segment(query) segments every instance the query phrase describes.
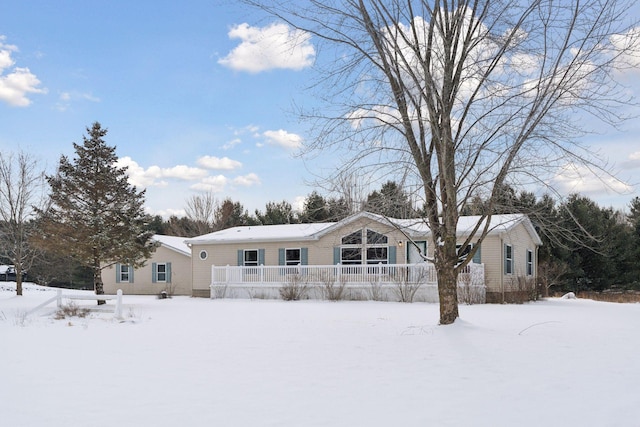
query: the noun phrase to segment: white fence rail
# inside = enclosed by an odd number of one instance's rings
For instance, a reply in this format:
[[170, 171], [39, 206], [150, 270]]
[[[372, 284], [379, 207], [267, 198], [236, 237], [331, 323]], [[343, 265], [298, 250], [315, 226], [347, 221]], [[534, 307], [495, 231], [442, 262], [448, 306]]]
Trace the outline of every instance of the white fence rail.
[[[321, 288], [333, 283], [342, 284], [351, 289], [364, 289], [373, 286], [385, 288], [396, 288], [410, 284], [423, 287], [424, 301], [437, 302], [437, 276], [434, 265], [423, 263], [418, 264], [323, 265], [319, 266], [304, 265], [286, 266], [258, 266], [254, 267], [236, 266], [211, 266], [211, 297], [229, 296], [228, 289], [245, 290], [247, 294], [265, 294], [269, 290], [272, 297], [277, 297], [277, 289], [294, 281], [303, 282], [311, 288]], [[459, 275], [458, 280], [459, 296], [464, 297], [465, 293], [477, 295], [480, 290], [483, 297], [485, 288], [484, 273], [484, 265], [471, 263]], [[479, 301], [473, 302], [484, 302], [484, 297]]]
[[25, 314], [28, 316], [34, 313], [55, 301], [57, 308], [61, 308], [63, 299], [78, 300], [93, 300], [98, 301], [115, 300], [114, 317], [120, 319], [123, 317], [122, 304], [122, 300], [123, 292], [119, 288], [116, 295], [78, 294], [63, 294], [62, 290], [58, 289], [54, 297], [50, 298], [28, 312]]

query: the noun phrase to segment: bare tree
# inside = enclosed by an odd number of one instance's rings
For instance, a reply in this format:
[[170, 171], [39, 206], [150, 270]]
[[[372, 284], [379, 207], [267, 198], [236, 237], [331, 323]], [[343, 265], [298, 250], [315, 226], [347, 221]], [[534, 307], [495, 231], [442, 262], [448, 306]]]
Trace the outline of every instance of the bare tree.
[[316, 111], [302, 111], [303, 115], [315, 121], [314, 134], [307, 149], [339, 151], [345, 168], [388, 177], [409, 171], [416, 186], [421, 189], [425, 209], [422, 219], [432, 231], [435, 246], [434, 264], [438, 274], [441, 324], [452, 324], [459, 315], [456, 287], [458, 273], [473, 258], [457, 252], [456, 231], [461, 210], [474, 195], [480, 195], [488, 204], [462, 248], [469, 243], [480, 243], [495, 224], [492, 220], [493, 207], [504, 184], [516, 186], [548, 186], [554, 175], [568, 167], [608, 173], [600, 159], [578, 140], [590, 128], [579, 121], [580, 113], [614, 125], [623, 120], [623, 107], [631, 102], [615, 79], [615, 71], [632, 66], [639, 33], [626, 13], [632, 2], [612, 0], [529, 0], [485, 0], [449, 1], [427, 0], [308, 0], [299, 2], [244, 0], [312, 35], [320, 45], [316, 66], [321, 77], [315, 86], [324, 105]]
[[43, 171], [39, 167], [38, 162], [30, 155], [24, 152], [16, 153], [0, 153], [0, 221], [0, 256], [9, 260], [14, 267], [16, 275], [16, 295], [22, 295], [22, 285], [23, 273], [28, 270], [38, 253], [37, 248], [30, 244], [30, 237], [34, 227], [35, 212], [33, 206], [42, 207], [45, 199], [44, 194], [45, 183]]
[[203, 235], [211, 232], [215, 229], [216, 217], [216, 212], [220, 206], [212, 191], [198, 195], [194, 195], [187, 200], [185, 209], [186, 217], [196, 225], [195, 235]]

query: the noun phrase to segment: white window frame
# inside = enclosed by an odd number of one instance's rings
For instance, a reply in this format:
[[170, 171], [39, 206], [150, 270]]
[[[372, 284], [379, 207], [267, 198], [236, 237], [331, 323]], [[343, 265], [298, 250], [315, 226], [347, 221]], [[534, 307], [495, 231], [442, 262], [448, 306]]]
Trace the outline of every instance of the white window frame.
[[[155, 271], [156, 277], [156, 282], [161, 283], [166, 283], [167, 281], [167, 264], [165, 263], [156, 263], [155, 267], [156, 269], [156, 273]], [[164, 267], [164, 271], [161, 272], [160, 269], [161, 266]], [[164, 278], [161, 278], [161, 274], [164, 275]]]
[[513, 246], [509, 244], [504, 244], [504, 262], [505, 260], [504, 269], [504, 274], [507, 275], [513, 275], [514, 270], [513, 255]]
[[[361, 265], [366, 264], [370, 265], [379, 264], [388, 264], [389, 260], [389, 240], [388, 236], [373, 229], [365, 228], [355, 231], [346, 235], [341, 238], [340, 255], [340, 262], [344, 265]], [[356, 243], [345, 244], [345, 239], [359, 233], [360, 239], [352, 239], [360, 242]], [[375, 243], [369, 243], [369, 234], [374, 233], [380, 236]], [[345, 257], [346, 254], [350, 254], [353, 256]]]
[[[302, 252], [301, 248], [285, 248], [285, 257], [284, 262], [286, 266], [294, 266], [301, 265], [302, 261]], [[297, 258], [290, 258], [289, 254], [295, 255], [295, 251], [297, 251]]]
[[119, 269], [120, 267], [120, 271], [118, 272], [120, 281], [120, 283], [131, 283], [130, 278], [131, 274], [130, 267], [128, 264], [120, 264]]
[[533, 252], [531, 249], [527, 249], [526, 254], [526, 272], [527, 276], [533, 276], [534, 268], [534, 261]]
[[[259, 250], [257, 249], [244, 249], [243, 252], [243, 266], [246, 267], [258, 267], [259, 265]], [[247, 255], [250, 253], [255, 253], [255, 261], [247, 261]]]

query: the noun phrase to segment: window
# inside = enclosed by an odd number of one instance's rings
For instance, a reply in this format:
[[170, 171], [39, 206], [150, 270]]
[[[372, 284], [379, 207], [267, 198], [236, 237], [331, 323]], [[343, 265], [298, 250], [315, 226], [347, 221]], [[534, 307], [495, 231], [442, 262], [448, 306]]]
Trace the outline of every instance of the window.
[[460, 250], [462, 246], [462, 245], [457, 244], [459, 245], [456, 245], [456, 249], [458, 253], [458, 256], [461, 260], [465, 260], [470, 252], [471, 252], [472, 246], [471, 244], [467, 245], [462, 251]]
[[129, 282], [129, 269], [128, 265], [120, 265], [120, 273], [119, 271], [120, 277], [120, 282]]
[[199, 258], [202, 260], [206, 260], [208, 256], [208, 254], [206, 250], [201, 250], [199, 254]]
[[122, 283], [127, 283], [132, 282], [133, 277], [130, 271], [130, 266], [126, 264], [118, 264], [117, 267], [117, 282]]
[[507, 274], [513, 274], [513, 250], [512, 245], [509, 245], [505, 244], [504, 247], [504, 273]]
[[156, 263], [156, 281], [159, 282], [166, 282], [167, 280], [167, 268], [166, 264], [162, 263], [158, 263], [157, 265]]
[[342, 245], [340, 248], [340, 263], [346, 265], [370, 264], [389, 263], [389, 256], [388, 237], [371, 229], [358, 230], [341, 238]]
[[461, 250], [462, 246], [461, 244], [456, 244], [456, 250], [461, 261], [465, 260], [473, 249], [477, 246], [477, 248], [472, 260], [473, 263], [480, 264], [481, 262], [481, 255], [480, 246], [472, 243], [473, 244], [468, 244], [465, 248]]
[[256, 267], [259, 265], [258, 262], [258, 250], [244, 250], [244, 254], [243, 263], [244, 266], [252, 266]]
[[291, 266], [292, 265], [300, 265], [301, 263], [301, 250], [299, 249], [285, 249], [285, 265]]
[[386, 264], [388, 263], [388, 249], [385, 245], [385, 247], [368, 247], [366, 252], [367, 254], [367, 264], [377, 264], [381, 263]]
[[358, 264], [362, 264], [362, 249], [359, 247], [355, 247], [351, 248], [347, 247], [343, 247], [341, 250], [341, 264], [349, 265]]
[[387, 244], [387, 236], [384, 235], [379, 233], [372, 230], [367, 229], [367, 243], [368, 245]]
[[362, 230], [359, 230], [346, 236], [342, 238], [342, 244], [345, 245], [360, 245], [363, 243]]
[[526, 257], [526, 272], [527, 276], [532, 276], [533, 274], [533, 251], [531, 250], [527, 250]]

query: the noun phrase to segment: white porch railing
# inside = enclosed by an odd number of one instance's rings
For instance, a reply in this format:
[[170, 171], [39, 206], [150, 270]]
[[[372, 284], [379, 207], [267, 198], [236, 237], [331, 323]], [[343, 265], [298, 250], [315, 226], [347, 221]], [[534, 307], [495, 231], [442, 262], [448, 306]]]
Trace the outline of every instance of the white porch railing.
[[[325, 286], [329, 283], [338, 283], [350, 288], [367, 287], [374, 285], [384, 287], [396, 287], [409, 283], [418, 285], [425, 288], [437, 289], [437, 277], [435, 267], [430, 263], [413, 264], [327, 265], [265, 266], [248, 267], [244, 266], [211, 266], [211, 279], [212, 299], [214, 295], [214, 290], [223, 288], [248, 289], [255, 291], [260, 289], [275, 288], [285, 285], [295, 280], [312, 287], [320, 287]], [[471, 263], [459, 274], [458, 281], [459, 293], [472, 287], [484, 289], [484, 265]]]

